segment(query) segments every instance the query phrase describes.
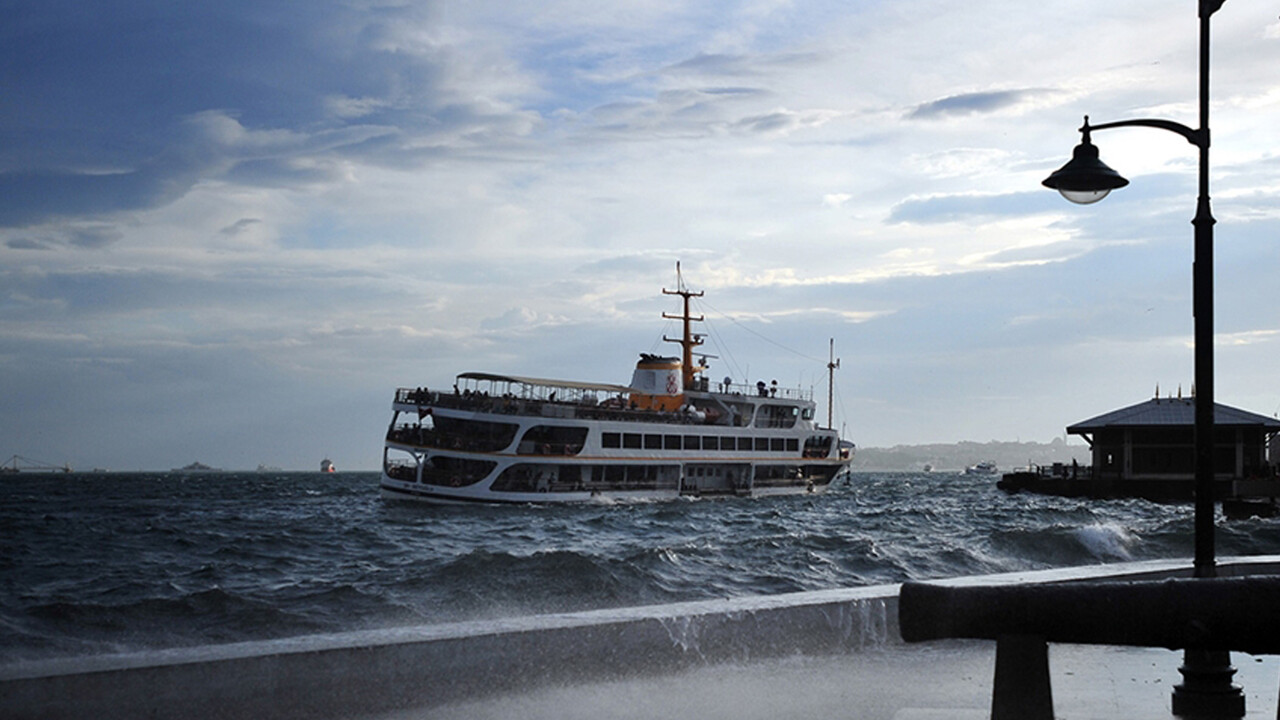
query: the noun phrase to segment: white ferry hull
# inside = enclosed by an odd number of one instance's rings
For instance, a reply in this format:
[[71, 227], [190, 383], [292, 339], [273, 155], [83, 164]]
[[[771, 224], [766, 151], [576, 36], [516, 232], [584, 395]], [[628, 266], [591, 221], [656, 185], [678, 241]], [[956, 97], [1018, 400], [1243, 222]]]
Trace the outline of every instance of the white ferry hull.
[[671, 491], [651, 492], [577, 492], [549, 494], [545, 493], [506, 493], [501, 495], [487, 492], [460, 492], [439, 488], [409, 488], [384, 475], [381, 490], [383, 500], [414, 502], [441, 505], [576, 503], [613, 503], [667, 501], [679, 498], [679, 493]]
[[496, 493], [485, 491], [464, 491], [456, 489], [402, 482], [388, 476], [384, 472], [381, 483], [381, 495], [384, 500], [441, 505], [510, 504], [592, 503], [617, 503], [671, 501], [683, 498], [692, 499], [706, 499], [736, 497], [755, 498], [825, 494], [830, 484], [796, 487], [767, 488], [729, 493], [724, 492], [702, 493], [673, 490], [635, 491], [614, 491], [610, 490], [550, 493]]

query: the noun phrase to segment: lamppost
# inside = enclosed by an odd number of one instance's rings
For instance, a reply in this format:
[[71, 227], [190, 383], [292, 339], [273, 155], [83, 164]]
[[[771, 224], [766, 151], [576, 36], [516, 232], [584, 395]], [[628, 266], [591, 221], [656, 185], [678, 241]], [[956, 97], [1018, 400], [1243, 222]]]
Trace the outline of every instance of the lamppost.
[[[1082, 141], [1074, 150], [1073, 159], [1042, 182], [1046, 186], [1057, 190], [1070, 201], [1086, 205], [1103, 199], [1110, 191], [1128, 185], [1127, 180], [1099, 160], [1097, 148], [1091, 142], [1091, 131], [1122, 127], [1152, 127], [1177, 133], [1199, 149], [1199, 190], [1194, 225], [1193, 293], [1195, 385], [1194, 450], [1195, 503], [1194, 522], [1195, 547], [1193, 572], [1197, 578], [1216, 576], [1214, 553], [1214, 380], [1213, 357], [1213, 219], [1210, 208], [1209, 183], [1209, 46], [1211, 17], [1226, 0], [1198, 0], [1200, 25], [1199, 92], [1199, 129], [1193, 129], [1180, 123], [1158, 119], [1137, 119], [1090, 125], [1087, 116], [1081, 129]], [[1244, 695], [1229, 681], [1235, 670], [1230, 665], [1228, 652], [1186, 651], [1182, 669], [1185, 682], [1174, 689], [1173, 713], [1186, 716], [1239, 717], [1244, 716]]]

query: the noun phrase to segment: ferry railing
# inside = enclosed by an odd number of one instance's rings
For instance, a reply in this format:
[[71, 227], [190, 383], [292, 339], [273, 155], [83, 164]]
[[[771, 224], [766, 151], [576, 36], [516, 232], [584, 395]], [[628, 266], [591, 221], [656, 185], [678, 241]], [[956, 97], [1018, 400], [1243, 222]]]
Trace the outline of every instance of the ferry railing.
[[812, 391], [801, 388], [789, 388], [768, 384], [761, 388], [760, 384], [732, 383], [722, 383], [711, 383], [712, 391], [725, 395], [738, 395], [759, 398], [780, 398], [792, 400], [807, 401], [812, 400]]
[[447, 433], [439, 430], [417, 426], [401, 425], [389, 429], [386, 437], [387, 441], [414, 446], [450, 450], [458, 450], [472, 452], [496, 452], [509, 447], [514, 439], [514, 433], [509, 437], [480, 437], [455, 433]]
[[412, 405], [418, 407], [435, 407], [526, 416], [530, 415], [539, 416], [545, 415], [544, 408], [551, 407], [569, 411], [562, 416], [572, 419], [607, 420], [686, 425], [705, 425], [705, 419], [691, 413], [658, 411], [625, 407], [610, 407], [603, 404], [586, 405], [579, 402], [524, 399], [480, 394], [422, 393], [410, 388], [401, 388], [396, 391], [395, 402], [401, 405]]
[[[620, 395], [601, 400], [594, 392], [574, 389], [562, 389], [562, 393], [525, 391], [520, 393], [509, 392], [498, 394], [468, 389], [464, 392], [449, 392], [431, 391], [425, 388], [397, 388], [395, 402], [399, 404], [430, 405], [465, 408], [495, 402], [504, 403], [498, 406], [486, 405], [490, 407], [507, 407], [514, 403], [523, 403], [526, 407], [531, 403], [546, 403], [562, 406], [586, 408], [601, 408], [616, 403], [625, 407], [627, 400]], [[704, 390], [718, 395], [748, 398], [779, 398], [795, 401], [812, 401], [812, 391], [800, 388], [787, 388], [768, 386], [761, 392], [756, 385], [717, 383], [708, 391], [705, 383], [699, 388], [690, 388], [691, 391]]]

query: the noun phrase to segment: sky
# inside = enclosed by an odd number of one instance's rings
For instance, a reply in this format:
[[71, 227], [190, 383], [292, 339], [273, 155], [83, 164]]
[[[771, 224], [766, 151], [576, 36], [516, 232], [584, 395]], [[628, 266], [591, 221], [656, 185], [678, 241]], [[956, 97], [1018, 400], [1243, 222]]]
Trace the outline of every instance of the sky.
[[[706, 321], [712, 378], [813, 389], [825, 421], [828, 353], [835, 343], [834, 424], [861, 447], [993, 439], [1050, 442], [1071, 424], [1154, 396], [1189, 392], [1193, 381], [1191, 267], [1197, 152], [1180, 136], [1144, 127], [1094, 133], [1103, 160], [1132, 181], [1096, 206], [1072, 206], [1039, 182], [1070, 158], [1081, 123], [1152, 117], [1197, 125], [1197, 2], [1082, 0], [715, 1], [225, 0], [221, 2], [0, 0], [0, 401], [0, 452], [83, 469], [167, 469], [195, 461], [230, 469], [316, 469], [327, 456], [341, 469], [376, 469], [396, 387], [445, 387], [466, 370], [626, 384], [639, 353], [669, 353], [677, 264]], [[1216, 399], [1270, 417], [1280, 408], [1280, 5], [1231, 0], [1212, 18], [1212, 192], [1216, 229]]]

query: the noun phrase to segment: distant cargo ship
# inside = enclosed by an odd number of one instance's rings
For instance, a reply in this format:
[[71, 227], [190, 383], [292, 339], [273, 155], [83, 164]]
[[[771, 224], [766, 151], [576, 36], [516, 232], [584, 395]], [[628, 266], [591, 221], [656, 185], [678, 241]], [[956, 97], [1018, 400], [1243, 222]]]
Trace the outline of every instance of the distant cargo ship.
[[321, 461], [320, 471], [323, 473], [332, 473], [336, 472], [336, 467], [330, 459], [326, 458]]

